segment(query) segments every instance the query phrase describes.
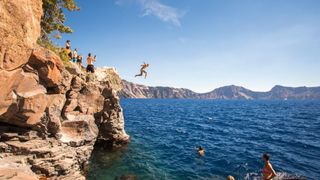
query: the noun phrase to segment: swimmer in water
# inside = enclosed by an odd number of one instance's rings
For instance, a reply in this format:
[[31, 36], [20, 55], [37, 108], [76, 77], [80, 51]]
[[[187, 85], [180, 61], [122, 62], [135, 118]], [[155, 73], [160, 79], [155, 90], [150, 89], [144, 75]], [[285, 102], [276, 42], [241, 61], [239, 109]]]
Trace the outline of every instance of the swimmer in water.
[[199, 146], [197, 149], [198, 153], [200, 156], [204, 156], [205, 152], [205, 149], [203, 147]]
[[227, 178], [227, 180], [235, 180], [233, 176], [229, 175]]

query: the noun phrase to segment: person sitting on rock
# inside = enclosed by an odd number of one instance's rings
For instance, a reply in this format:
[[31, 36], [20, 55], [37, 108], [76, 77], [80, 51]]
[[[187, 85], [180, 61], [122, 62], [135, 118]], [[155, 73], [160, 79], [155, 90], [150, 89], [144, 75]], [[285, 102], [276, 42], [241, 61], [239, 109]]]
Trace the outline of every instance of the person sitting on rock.
[[143, 73], [145, 78], [147, 77], [147, 72], [145, 70], [148, 66], [149, 68], [149, 64], [147, 64], [144, 62], [145, 63], [141, 65], [140, 74], [135, 75], [135, 77], [139, 76], [143, 76]]
[[87, 72], [89, 72], [94, 73], [94, 69], [93, 62], [97, 61], [96, 60], [96, 54], [92, 59], [91, 53], [88, 54], [87, 63], [87, 69], [86, 67]]
[[203, 147], [199, 146], [197, 149], [197, 151], [200, 156], [204, 156], [205, 150]]
[[277, 175], [271, 164], [269, 160], [270, 158], [270, 156], [266, 153], [264, 153], [262, 157], [264, 161], [264, 166], [262, 170], [263, 180], [270, 180], [276, 176], [277, 176]]
[[82, 67], [82, 55], [81, 54], [77, 56], [77, 63], [80, 68]]
[[77, 52], [77, 48], [75, 48], [73, 52], [73, 56], [72, 61], [75, 63], [77, 59], [77, 55], [78, 57]]

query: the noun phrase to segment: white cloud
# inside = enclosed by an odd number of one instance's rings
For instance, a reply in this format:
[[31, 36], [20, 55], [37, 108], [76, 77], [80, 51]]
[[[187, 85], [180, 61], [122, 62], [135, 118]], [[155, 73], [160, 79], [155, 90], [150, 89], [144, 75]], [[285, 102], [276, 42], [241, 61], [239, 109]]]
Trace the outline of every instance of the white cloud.
[[139, 4], [139, 5], [142, 9], [143, 13], [142, 16], [154, 16], [161, 20], [161, 21], [166, 22], [172, 24], [176, 26], [181, 26], [180, 18], [182, 18], [183, 14], [184, 13], [179, 12], [178, 9], [175, 8], [161, 3], [160, 0], [117, 0], [116, 3], [118, 5], [122, 5], [125, 3], [131, 3], [134, 1]]

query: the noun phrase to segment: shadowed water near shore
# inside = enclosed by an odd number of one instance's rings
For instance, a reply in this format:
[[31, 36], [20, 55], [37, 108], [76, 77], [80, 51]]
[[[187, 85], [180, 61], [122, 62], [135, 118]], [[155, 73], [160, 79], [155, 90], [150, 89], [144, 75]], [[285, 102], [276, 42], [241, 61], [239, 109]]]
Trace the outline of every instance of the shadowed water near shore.
[[[261, 157], [262, 153], [267, 152], [271, 154], [271, 162], [277, 172], [281, 172], [282, 176], [298, 177], [303, 176], [309, 179], [317, 179], [320, 175], [320, 157], [320, 101], [223, 101], [201, 100], [146, 100], [132, 99], [130, 100], [122, 100], [126, 124], [126, 129], [132, 138], [131, 144], [124, 148], [113, 152], [101, 151], [97, 148], [93, 153], [88, 179], [114, 179], [124, 175], [133, 175], [140, 179], [225, 179], [228, 175], [232, 175], [237, 179], [256, 179], [260, 175], [263, 164]], [[198, 144], [206, 148], [206, 155], [201, 158], [197, 156], [195, 148]]]

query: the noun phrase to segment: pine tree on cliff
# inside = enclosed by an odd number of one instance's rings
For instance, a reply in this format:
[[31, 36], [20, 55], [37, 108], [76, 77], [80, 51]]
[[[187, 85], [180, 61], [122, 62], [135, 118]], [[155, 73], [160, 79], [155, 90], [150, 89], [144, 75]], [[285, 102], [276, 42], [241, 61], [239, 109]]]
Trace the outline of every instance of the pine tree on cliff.
[[80, 10], [79, 9], [74, 0], [42, 0], [43, 4], [43, 15], [41, 19], [41, 36], [39, 40], [43, 43], [47, 43], [52, 45], [51, 37], [52, 38], [53, 37], [58, 39], [61, 38], [61, 33], [72, 33], [72, 29], [64, 24], [66, 19], [63, 10], [74, 11]]
[[68, 26], [65, 25], [66, 18], [65, 17], [64, 10], [72, 11], [76, 11], [80, 9], [79, 8], [76, 4], [74, 0], [42, 0], [43, 4], [42, 6], [43, 10], [43, 16], [42, 14], [40, 25], [41, 23], [41, 35], [38, 41], [38, 44], [46, 48], [51, 50], [60, 56], [61, 60], [65, 63], [69, 62], [68, 52], [63, 48], [56, 46], [52, 40], [52, 38], [60, 39], [61, 37], [61, 33], [72, 33], [72, 29]]

